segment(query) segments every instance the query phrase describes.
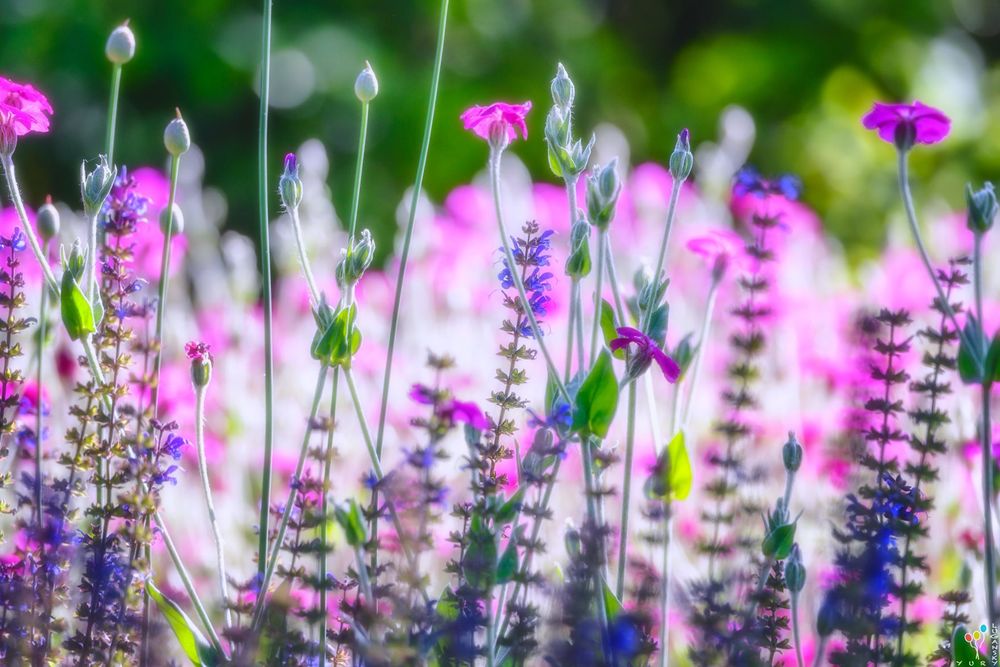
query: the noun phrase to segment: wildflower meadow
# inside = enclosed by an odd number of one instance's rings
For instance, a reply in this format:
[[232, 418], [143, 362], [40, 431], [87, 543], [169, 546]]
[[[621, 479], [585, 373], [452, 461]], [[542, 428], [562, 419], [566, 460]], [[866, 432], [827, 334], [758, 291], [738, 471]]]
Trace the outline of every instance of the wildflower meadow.
[[[18, 168], [37, 142], [74, 113], [56, 103], [61, 77], [0, 77], [0, 662], [5, 665], [607, 666], [983, 666], [1000, 664], [998, 427], [991, 415], [1000, 374], [1000, 283], [997, 197], [991, 182], [960, 184], [945, 196], [963, 207], [918, 207], [947, 166], [937, 153], [961, 128], [961, 100], [872, 97], [851, 123], [891, 190], [878, 190], [897, 223], [869, 258], [851, 260], [793, 173], [763, 173], [748, 161], [746, 110], [728, 108], [714, 137], [697, 137], [695, 119], [651, 140], [656, 160], [631, 163], [624, 131], [616, 143], [578, 119], [593, 94], [574, 81], [572, 62], [539, 62], [519, 76], [549, 89], [542, 98], [481, 82], [457, 116], [440, 113], [439, 94], [464, 43], [449, 41], [450, 0], [440, 3], [428, 78], [380, 77], [377, 62], [357, 61], [350, 116], [337, 119], [353, 161], [333, 172], [328, 147], [305, 132], [295, 145], [278, 145], [269, 133], [272, 84], [272, 25], [287, 3], [264, 2], [259, 18], [258, 111], [255, 164], [246, 164], [238, 198], [257, 209], [252, 236], [226, 228], [224, 199], [207, 183], [217, 162], [199, 147], [199, 106], [161, 108], [162, 144], [137, 164], [122, 163], [123, 93], [146, 50], [173, 38], [151, 25], [111, 24], [105, 47], [107, 96], [100, 151], [72, 156], [81, 170], [54, 175], [80, 194], [63, 201], [36, 190]], [[412, 181], [397, 197], [394, 247], [379, 249], [366, 182], [386, 166], [369, 145], [371, 119], [392, 125], [400, 112], [379, 97], [389, 85], [419, 89], [423, 127], [409, 127]], [[427, 193], [423, 179], [452, 158], [435, 145], [441, 135], [461, 138], [480, 161], [441, 198]], [[544, 156], [545, 174], [525, 166], [524, 155]], [[859, 214], [857, 226], [882, 225]]]

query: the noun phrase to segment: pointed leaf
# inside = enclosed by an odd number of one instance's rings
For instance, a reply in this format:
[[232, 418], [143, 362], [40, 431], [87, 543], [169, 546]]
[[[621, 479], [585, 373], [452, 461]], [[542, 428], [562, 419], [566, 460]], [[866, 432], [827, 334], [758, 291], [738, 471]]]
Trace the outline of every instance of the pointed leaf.
[[69, 335], [72, 340], [78, 340], [91, 333], [96, 331], [93, 309], [69, 270], [63, 272], [60, 294], [60, 309], [63, 322]]
[[[960, 377], [965, 384], [978, 384], [984, 380], [984, 362], [986, 355], [986, 342], [980, 326], [974, 317], [970, 316], [963, 327], [963, 335], [957, 358], [958, 369]], [[965, 342], [971, 340], [972, 347]]]
[[151, 581], [147, 581], [146, 589], [167, 621], [175, 635], [183, 652], [195, 667], [209, 667], [217, 665], [221, 662], [219, 653], [207, 640], [194, 623], [176, 603], [162, 594]]
[[669, 495], [672, 500], [684, 500], [689, 496], [693, 481], [693, 472], [686, 445], [686, 436], [682, 428], [671, 440], [659, 456], [654, 477], [650, 489], [652, 497], [664, 499]]
[[663, 303], [652, 312], [648, 325], [648, 335], [656, 342], [659, 347], [663, 348], [665, 344], [667, 330], [669, 317], [669, 306]]
[[[618, 337], [617, 330], [620, 325], [617, 321], [615, 313], [612, 307], [606, 300], [602, 299], [600, 306], [600, 326], [603, 336], [605, 344], [610, 349], [611, 341]], [[620, 349], [611, 353], [615, 358], [623, 361], [626, 357], [626, 353], [625, 349]]]
[[522, 485], [511, 497], [499, 507], [494, 515], [494, 522], [499, 525], [505, 525], [513, 521], [522, 505], [526, 487]]
[[576, 396], [573, 420], [573, 429], [584, 435], [596, 435], [601, 438], [606, 437], [616, 411], [619, 397], [619, 387], [612, 365], [611, 357], [608, 351], [603, 350], [581, 386]]
[[994, 334], [986, 355], [985, 366], [985, 381], [991, 384], [996, 381], [1000, 380], [1000, 330]]
[[615, 620], [621, 613], [623, 609], [623, 605], [607, 582], [602, 579], [603, 583], [603, 592], [606, 611], [609, 622]]
[[511, 538], [497, 565], [497, 570], [496, 583], [503, 584], [512, 581], [518, 570], [519, 564], [519, 558], [517, 548], [517, 540]]
[[766, 536], [762, 544], [762, 551], [765, 557], [772, 560], [783, 560], [789, 555], [794, 541], [796, 525], [794, 522], [790, 524], [783, 524], [776, 527]]

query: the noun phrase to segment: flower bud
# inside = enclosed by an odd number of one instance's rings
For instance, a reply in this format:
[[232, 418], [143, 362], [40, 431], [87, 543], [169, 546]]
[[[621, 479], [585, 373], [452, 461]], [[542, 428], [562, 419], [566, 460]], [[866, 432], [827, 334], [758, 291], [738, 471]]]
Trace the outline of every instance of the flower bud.
[[794, 473], [799, 470], [803, 457], [803, 448], [797, 441], [793, 432], [789, 432], [787, 442], [783, 445], [782, 453], [783, 463], [786, 471]]
[[279, 181], [279, 192], [283, 205], [286, 210], [296, 209], [301, 202], [303, 195], [303, 186], [299, 175], [296, 157], [294, 153], [288, 153], [285, 158], [284, 165], [284, 171]]
[[695, 347], [691, 342], [694, 333], [687, 333], [680, 341], [670, 355], [678, 365], [680, 367], [682, 376], [686, 372], [694, 358]]
[[51, 197], [47, 197], [45, 202], [39, 209], [37, 213], [36, 222], [38, 229], [43, 241], [47, 242], [59, 234], [60, 226], [60, 215], [57, 208], [52, 204]]
[[669, 170], [675, 182], [687, 180], [693, 168], [694, 159], [690, 149], [690, 131], [686, 128], [679, 133], [674, 150], [669, 159]]
[[114, 184], [117, 174], [117, 170], [110, 167], [105, 156], [101, 155], [99, 165], [88, 174], [85, 162], [81, 166], [81, 180], [82, 198], [85, 212], [88, 217], [94, 217], [100, 212], [109, 193]]
[[566, 275], [579, 279], [588, 276], [591, 269], [591, 259], [589, 246], [590, 226], [586, 221], [581, 219], [573, 225], [570, 242], [571, 252], [567, 259], [565, 269]]
[[192, 341], [185, 344], [185, 352], [191, 363], [191, 376], [193, 384], [197, 388], [201, 388], [205, 387], [210, 383], [212, 372], [213, 362], [209, 345], [205, 343]]
[[638, 295], [637, 304], [641, 312], [648, 312], [658, 307], [662, 301], [670, 281], [665, 279], [660, 281], [651, 281], [644, 284], [639, 291]]
[[338, 264], [336, 272], [338, 284], [343, 288], [356, 284], [373, 261], [375, 252], [375, 244], [368, 229], [364, 229], [353, 242], [350, 248], [343, 250], [341, 262]]
[[600, 229], [605, 230], [614, 217], [615, 209], [621, 189], [621, 183], [617, 171], [617, 158], [604, 167], [595, 166], [588, 179], [587, 184], [586, 198], [589, 222]]
[[794, 595], [798, 594], [804, 588], [807, 572], [802, 560], [801, 552], [797, 543], [792, 546], [791, 551], [785, 565], [784, 574], [788, 590]]
[[[168, 233], [168, 224], [170, 228], [170, 236], [172, 237], [180, 235], [184, 233], [184, 217], [181, 209], [175, 201], [170, 208], [165, 207], [160, 213], [159, 220], [161, 231], [165, 237]], [[172, 218], [167, 214], [172, 210]]]
[[579, 558], [582, 550], [581, 545], [582, 542], [580, 532], [570, 520], [567, 520], [564, 538], [566, 551], [570, 559]]
[[0, 122], [0, 156], [10, 157], [15, 151], [17, 144], [17, 133], [12, 123]]
[[366, 60], [365, 68], [361, 71], [356, 79], [354, 89], [356, 97], [363, 103], [367, 103], [374, 99], [377, 95], [379, 90], [379, 85], [375, 74], [371, 67], [370, 63]]
[[546, 117], [545, 132], [546, 139], [552, 146], [564, 148], [570, 143], [571, 124], [569, 120], [569, 116], [558, 107], [552, 107]]
[[127, 21], [112, 31], [106, 43], [105, 52], [108, 60], [117, 65], [123, 65], [127, 63], [134, 57], [136, 46], [134, 34]]
[[554, 104], [558, 107], [568, 111], [572, 107], [575, 94], [574, 84], [569, 77], [563, 65], [560, 62], [557, 66], [557, 72], [556, 76], [551, 83], [551, 92]]
[[998, 210], [998, 204], [993, 184], [986, 182], [980, 190], [973, 192], [971, 184], [967, 184], [966, 194], [967, 206], [967, 227], [976, 234], [982, 234], [989, 230], [992, 226]]
[[838, 623], [840, 613], [838, 600], [835, 593], [829, 591], [824, 598], [819, 610], [817, 617], [816, 627], [818, 635], [823, 638], [828, 637], [834, 632]]
[[169, 154], [175, 157], [178, 157], [189, 150], [191, 143], [189, 130], [187, 125], [181, 116], [180, 111], [176, 110], [176, 117], [169, 122], [164, 131], [164, 144]]
[[88, 251], [82, 245], [79, 239], [76, 239], [71, 247], [70, 253], [67, 257], [65, 250], [65, 246], [61, 248], [61, 263], [64, 271], [70, 273], [75, 280], [79, 281], [84, 274], [87, 264]]

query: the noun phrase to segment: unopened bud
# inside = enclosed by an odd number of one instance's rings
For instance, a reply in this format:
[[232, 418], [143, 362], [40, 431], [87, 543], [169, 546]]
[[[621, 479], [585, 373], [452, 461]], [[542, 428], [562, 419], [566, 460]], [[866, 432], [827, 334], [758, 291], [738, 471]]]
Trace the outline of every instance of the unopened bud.
[[567, 520], [564, 538], [565, 546], [567, 553], [570, 559], [578, 558], [582, 551], [581, 546], [582, 542], [580, 532], [571, 521]]
[[85, 162], [81, 166], [81, 182], [82, 198], [86, 215], [93, 218], [100, 212], [107, 197], [115, 182], [117, 171], [109, 166], [106, 157], [102, 155], [98, 165], [93, 171], [87, 174]]
[[364, 229], [347, 250], [342, 251], [343, 255], [336, 271], [338, 284], [343, 288], [356, 284], [373, 261], [376, 247], [369, 230]]
[[191, 362], [191, 376], [193, 384], [197, 388], [201, 388], [205, 387], [210, 383], [211, 379], [213, 363], [209, 345], [205, 343], [192, 341], [185, 344], [185, 351], [187, 356]]
[[284, 170], [279, 181], [279, 192], [283, 205], [286, 210], [296, 209], [301, 202], [303, 195], [303, 185], [299, 176], [298, 166], [295, 153], [288, 153], [285, 158], [284, 165]]
[[801, 552], [797, 543], [792, 546], [791, 551], [785, 565], [784, 574], [788, 590], [794, 595], [798, 594], [804, 588], [807, 572], [802, 560]]
[[789, 472], [796, 472], [800, 468], [803, 457], [803, 449], [792, 432], [789, 432], [787, 441], [784, 445], [782, 451], [783, 462], [785, 469]]
[[614, 217], [616, 206], [621, 189], [621, 182], [617, 172], [617, 157], [604, 167], [597, 166], [592, 170], [587, 182], [586, 198], [589, 222], [601, 229], [606, 229]]
[[361, 71], [356, 79], [354, 88], [356, 96], [362, 103], [367, 103], [374, 99], [377, 95], [379, 90], [379, 86], [377, 78], [369, 62], [366, 60], [365, 68]]
[[136, 46], [135, 37], [127, 21], [112, 31], [106, 43], [105, 52], [108, 60], [117, 65], [122, 65], [127, 63], [134, 57]]
[[590, 225], [584, 220], [579, 220], [573, 225], [570, 242], [571, 251], [566, 262], [565, 271], [568, 276], [578, 279], [588, 276], [591, 269], [591, 261], [589, 245]]
[[43, 241], [47, 242], [59, 234], [61, 224], [59, 210], [52, 204], [51, 197], [47, 197], [45, 202], [39, 209], [36, 217], [36, 221], [38, 229]]
[[686, 127], [679, 133], [674, 150], [669, 159], [669, 170], [672, 176], [675, 181], [683, 181], [687, 179], [693, 169], [694, 159], [691, 152], [690, 141], [690, 133]]
[[171, 156], [178, 157], [190, 149], [191, 142], [189, 130], [187, 125], [181, 116], [180, 111], [176, 110], [176, 117], [169, 122], [164, 131], [164, 144], [166, 149]]
[[967, 227], [976, 234], [984, 233], [992, 227], [998, 210], [998, 203], [993, 184], [988, 182], [979, 190], [973, 192], [971, 184], [967, 185], [966, 193], [967, 207]]
[[184, 217], [181, 209], [175, 201], [170, 208], [165, 207], [160, 213], [159, 220], [161, 231], [165, 236], [168, 235], [168, 226], [169, 228], [169, 235], [172, 237], [183, 234], [185, 225]]
[[574, 85], [572, 81], [569, 77], [563, 65], [560, 62], [557, 66], [557, 72], [556, 76], [551, 83], [551, 92], [554, 104], [558, 107], [567, 110], [571, 108], [573, 104], [575, 93]]

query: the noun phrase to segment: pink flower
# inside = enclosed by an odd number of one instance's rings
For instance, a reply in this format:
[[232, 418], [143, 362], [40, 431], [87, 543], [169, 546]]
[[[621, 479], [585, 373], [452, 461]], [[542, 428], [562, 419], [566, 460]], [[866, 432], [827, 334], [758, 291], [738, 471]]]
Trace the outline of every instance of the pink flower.
[[877, 130], [880, 138], [903, 148], [909, 148], [914, 143], [933, 144], [941, 141], [949, 134], [951, 120], [941, 111], [923, 104], [917, 100], [910, 104], [896, 104], [876, 102], [871, 109], [862, 119], [862, 124], [866, 129]]
[[480, 431], [486, 431], [489, 427], [489, 423], [482, 412], [475, 403], [458, 400], [424, 385], [414, 384], [411, 388], [409, 395], [410, 399], [420, 404], [434, 406], [436, 417], [441, 420], [452, 424], [465, 423]]
[[185, 344], [185, 352], [187, 356], [191, 361], [206, 362], [211, 360], [210, 345], [200, 342], [191, 341]]
[[740, 235], [731, 230], [723, 228], [710, 229], [704, 234], [690, 238], [686, 245], [691, 252], [703, 258], [712, 269], [714, 274], [724, 272], [727, 266], [736, 258], [741, 257], [746, 244]]
[[0, 125], [13, 129], [14, 133], [19, 136], [34, 132], [46, 133], [49, 129], [49, 116], [54, 112], [45, 95], [28, 84], [20, 84], [0, 76]]
[[673, 384], [679, 378], [681, 371], [679, 365], [660, 348], [652, 338], [632, 327], [620, 327], [616, 330], [619, 337], [611, 341], [609, 346], [612, 352], [624, 349], [631, 345], [636, 345], [638, 350], [634, 359], [637, 371], [632, 374], [638, 377], [652, 361], [656, 361], [667, 381]]
[[525, 118], [533, 105], [528, 101], [521, 104], [511, 104], [503, 102], [497, 102], [485, 107], [477, 106], [470, 107], [461, 116], [465, 129], [473, 132], [478, 136], [486, 141], [501, 140], [504, 147], [516, 138], [519, 130], [522, 138], [527, 140], [527, 130]]

